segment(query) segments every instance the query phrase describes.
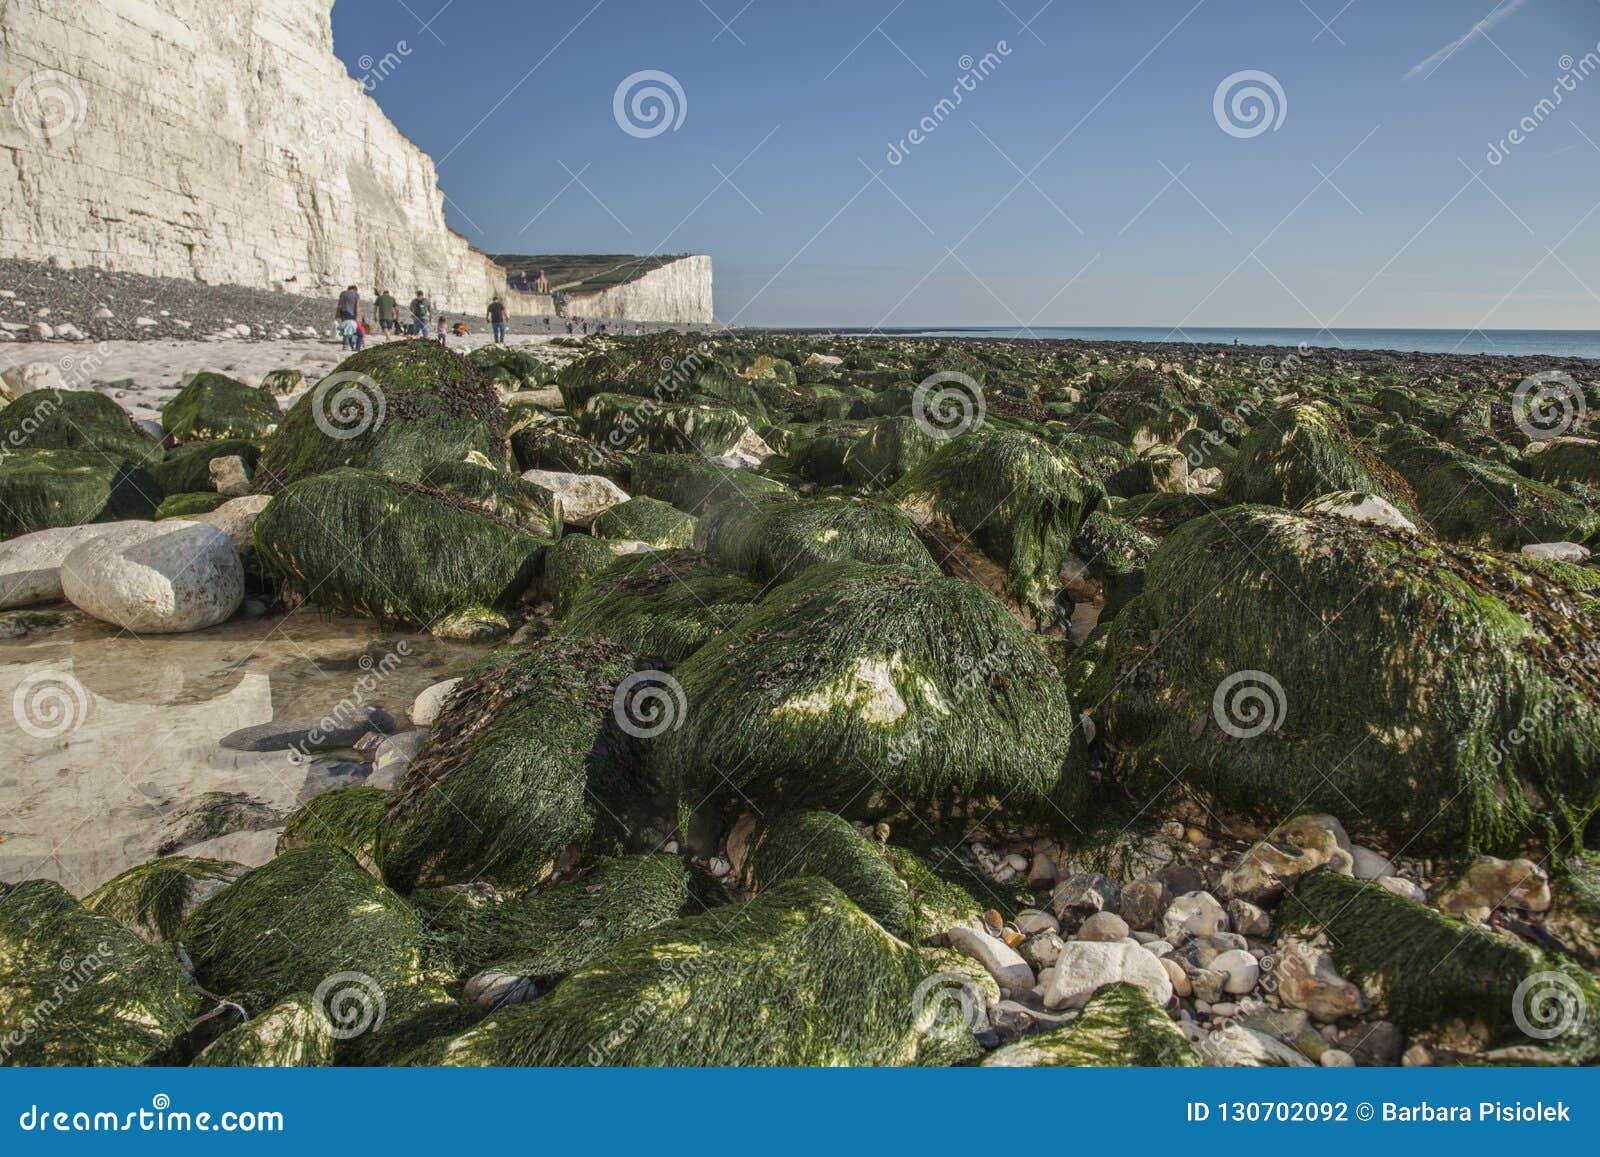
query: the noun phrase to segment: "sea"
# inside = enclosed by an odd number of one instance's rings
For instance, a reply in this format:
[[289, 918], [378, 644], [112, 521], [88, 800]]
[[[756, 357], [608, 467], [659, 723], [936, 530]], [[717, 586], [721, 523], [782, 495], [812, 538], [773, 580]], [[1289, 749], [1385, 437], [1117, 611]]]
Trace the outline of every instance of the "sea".
[[1157, 327], [1006, 327], [928, 328], [899, 327], [873, 332], [896, 336], [1004, 339], [1080, 340], [1102, 342], [1135, 342], [1170, 345], [1211, 344], [1375, 350], [1415, 353], [1600, 359], [1600, 330], [1317, 329], [1196, 327], [1177, 329]]

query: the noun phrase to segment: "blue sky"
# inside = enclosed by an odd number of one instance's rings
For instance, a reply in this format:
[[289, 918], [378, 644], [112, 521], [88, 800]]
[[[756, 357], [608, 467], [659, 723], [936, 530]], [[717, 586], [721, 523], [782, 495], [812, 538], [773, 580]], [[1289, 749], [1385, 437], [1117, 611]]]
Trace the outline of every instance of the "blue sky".
[[[1600, 2], [1584, 0], [1153, 0], [1120, 4], [1014, 0], [576, 0], [562, 5], [481, 0], [338, 0], [333, 15], [337, 51], [355, 76], [391, 52], [400, 62], [372, 91], [399, 128], [437, 160], [453, 225], [488, 252], [709, 252], [715, 258], [718, 319], [748, 325], [1254, 325], [1600, 329], [1600, 71], [1570, 82], [1558, 108], [1535, 111], [1588, 52], [1600, 57]], [[623, 79], [645, 70], [670, 74], [682, 92], [681, 123], [650, 137], [623, 131], [613, 109]], [[1283, 117], [1265, 132], [1214, 107], [1219, 84], [1245, 70], [1269, 74], [1284, 98], [1258, 83]], [[953, 110], [935, 110], [988, 53], [993, 63]], [[936, 127], [892, 164], [889, 151], [927, 116]], [[1506, 138], [1526, 117], [1535, 125], [1519, 144]]]

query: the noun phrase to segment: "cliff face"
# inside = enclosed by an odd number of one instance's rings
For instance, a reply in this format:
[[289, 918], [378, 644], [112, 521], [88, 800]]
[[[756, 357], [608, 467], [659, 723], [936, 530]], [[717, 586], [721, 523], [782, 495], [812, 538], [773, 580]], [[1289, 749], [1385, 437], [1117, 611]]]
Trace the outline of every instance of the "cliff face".
[[683, 258], [644, 274], [635, 280], [595, 293], [566, 295], [566, 312], [568, 316], [603, 318], [621, 318], [640, 321], [710, 323], [713, 318], [712, 283], [712, 261], [709, 256], [698, 255]]
[[[365, 291], [381, 285], [403, 295], [420, 286], [451, 310], [480, 310], [493, 293], [505, 293], [505, 272], [447, 226], [434, 162], [398, 131], [367, 93], [406, 65], [411, 48], [404, 40], [357, 81], [333, 53], [330, 0], [0, 0], [0, 90], [9, 106], [0, 117], [0, 255], [307, 293], [328, 293], [355, 282]], [[531, 296], [512, 295], [512, 309], [526, 314], [539, 306]]]

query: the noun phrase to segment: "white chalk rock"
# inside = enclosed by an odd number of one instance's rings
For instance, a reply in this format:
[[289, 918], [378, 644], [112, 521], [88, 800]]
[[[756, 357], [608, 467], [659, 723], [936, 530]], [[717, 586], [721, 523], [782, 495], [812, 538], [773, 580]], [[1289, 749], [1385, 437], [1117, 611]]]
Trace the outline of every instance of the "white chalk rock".
[[1313, 512], [1328, 513], [1355, 521], [1393, 529], [1416, 532], [1416, 525], [1388, 500], [1378, 495], [1356, 492], [1337, 492], [1316, 499], [1306, 505], [1306, 509]]
[[458, 678], [452, 678], [429, 686], [417, 695], [410, 709], [409, 714], [413, 724], [419, 728], [431, 726], [436, 719], [446, 698], [462, 680]]
[[117, 522], [48, 529], [20, 536], [0, 543], [0, 610], [64, 600], [60, 572], [63, 562], [74, 549], [119, 526], [145, 524]]
[[62, 590], [73, 604], [94, 617], [137, 633], [179, 633], [198, 630], [224, 622], [238, 609], [244, 594], [243, 568], [228, 535], [214, 526], [187, 520], [122, 525], [74, 549], [61, 564]]
[[951, 947], [981, 963], [1001, 987], [1015, 991], [1024, 991], [1032, 988], [1036, 982], [1033, 970], [1023, 957], [1003, 941], [984, 932], [958, 926], [948, 930], [947, 934]]
[[252, 557], [254, 553], [253, 529], [255, 521], [272, 501], [269, 495], [247, 495], [242, 497], [234, 498], [211, 511], [191, 516], [190, 521], [201, 522], [217, 528], [227, 535], [242, 560]]
[[57, 365], [50, 362], [39, 361], [20, 364], [0, 374], [0, 379], [13, 396], [40, 390], [66, 390], [70, 388]]
[[1525, 545], [1520, 551], [1523, 556], [1542, 560], [1573, 563], [1583, 563], [1590, 557], [1591, 551], [1580, 544], [1568, 542], [1556, 542]]
[[1160, 1005], [1165, 1006], [1173, 995], [1172, 980], [1159, 959], [1131, 940], [1117, 942], [1073, 941], [1065, 943], [1055, 966], [1052, 980], [1044, 995], [1044, 1003], [1048, 1009], [1080, 1008], [1102, 987], [1119, 982], [1134, 984], [1144, 989]]
[[597, 475], [585, 475], [539, 470], [526, 471], [522, 476], [523, 480], [542, 487], [555, 493], [561, 503], [564, 521], [567, 525], [587, 528], [599, 514], [628, 500], [629, 495], [608, 478]]

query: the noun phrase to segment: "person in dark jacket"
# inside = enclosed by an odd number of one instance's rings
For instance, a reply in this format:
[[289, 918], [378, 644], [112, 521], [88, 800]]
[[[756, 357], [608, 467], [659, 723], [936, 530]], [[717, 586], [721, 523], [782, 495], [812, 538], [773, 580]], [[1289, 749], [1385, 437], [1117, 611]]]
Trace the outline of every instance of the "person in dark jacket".
[[487, 317], [492, 329], [492, 340], [497, 344], [503, 344], [506, 340], [507, 324], [509, 317], [509, 313], [500, 296], [496, 295], [488, 307]]

